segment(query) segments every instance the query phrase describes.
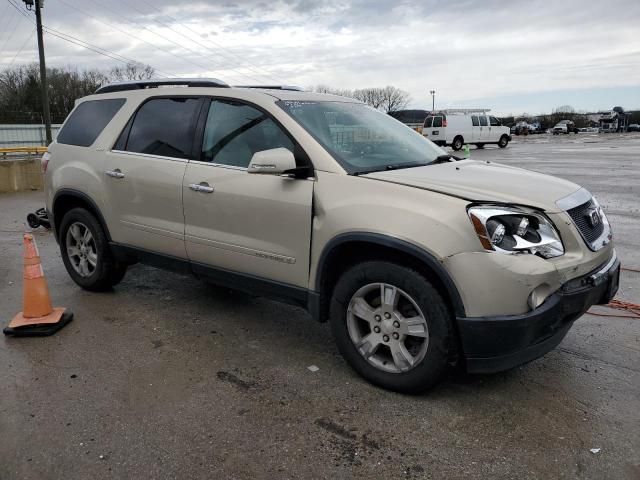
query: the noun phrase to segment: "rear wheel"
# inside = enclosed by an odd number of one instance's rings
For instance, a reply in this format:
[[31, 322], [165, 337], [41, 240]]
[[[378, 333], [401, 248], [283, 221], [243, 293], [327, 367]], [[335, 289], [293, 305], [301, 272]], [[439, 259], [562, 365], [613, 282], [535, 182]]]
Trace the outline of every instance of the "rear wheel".
[[330, 314], [331, 329], [341, 354], [359, 374], [372, 383], [387, 389], [408, 393], [416, 393], [424, 391], [436, 384], [446, 370], [450, 354], [452, 331], [450, 313], [441, 296], [428, 280], [415, 270], [393, 263], [378, 261], [371, 261], [359, 264], [346, 271], [336, 284], [331, 301]]
[[499, 140], [498, 142], [498, 146], [501, 148], [505, 148], [508, 145], [509, 141], [507, 135], [502, 135]]
[[74, 208], [65, 214], [60, 224], [60, 248], [63, 261], [67, 271], [71, 277], [78, 285], [87, 290], [98, 291], [106, 290], [121, 281], [126, 272], [126, 265], [116, 262], [112, 256], [106, 235], [94, 215], [82, 208]]
[[458, 151], [463, 147], [464, 143], [463, 137], [459, 136], [456, 136], [453, 141], [452, 144], [452, 146], [453, 150]]

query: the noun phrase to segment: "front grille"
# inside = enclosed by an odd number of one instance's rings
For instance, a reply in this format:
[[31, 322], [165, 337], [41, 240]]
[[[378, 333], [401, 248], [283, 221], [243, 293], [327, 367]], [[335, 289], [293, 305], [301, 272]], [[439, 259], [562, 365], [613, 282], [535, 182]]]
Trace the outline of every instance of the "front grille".
[[604, 231], [604, 219], [600, 217], [598, 222], [594, 225], [591, 219], [590, 213], [595, 209], [599, 211], [593, 201], [593, 199], [583, 204], [573, 208], [567, 211], [585, 241], [590, 245], [601, 236]]

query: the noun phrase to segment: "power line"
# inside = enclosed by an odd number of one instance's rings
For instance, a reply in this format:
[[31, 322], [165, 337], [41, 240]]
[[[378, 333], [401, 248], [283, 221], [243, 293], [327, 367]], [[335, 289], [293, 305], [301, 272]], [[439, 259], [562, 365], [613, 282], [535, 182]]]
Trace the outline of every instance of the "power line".
[[[73, 36], [47, 26], [43, 26], [44, 31], [53, 36], [68, 42], [89, 50], [101, 55], [107, 57], [125, 64], [129, 63], [140, 64], [144, 64], [142, 62], [108, 50], [85, 41]], [[33, 19], [17, 5], [13, 2], [16, 0], [8, 0], [9, 3], [22, 15], [32, 23], [35, 23]], [[166, 77], [172, 76], [172, 74], [168, 74], [154, 68], [161, 76]]]
[[4, 51], [5, 48], [8, 43], [15, 32], [17, 26], [20, 22], [20, 20], [19, 16], [15, 16], [11, 18], [7, 24], [7, 30], [5, 31], [9, 32], [9, 27], [11, 23], [12, 20], [15, 19], [15, 22], [12, 29], [4, 41], [1, 48], [0, 47], [0, 52]]
[[34, 28], [25, 40], [24, 42], [18, 51], [14, 56], [8, 67], [11, 67], [14, 63], [17, 57], [20, 55], [27, 44], [32, 38], [35, 33], [36, 33], [36, 29]]
[[[131, 21], [122, 15], [107, 6], [97, 2], [95, 0], [91, 0], [91, 2], [121, 19], [126, 23], [130, 25], [135, 29], [142, 29], [161, 39], [189, 52], [202, 56], [202, 54], [191, 49], [171, 39], [152, 30], [145, 26], [141, 26]], [[148, 44], [161, 51], [172, 55], [182, 60], [198, 67], [206, 71], [216, 71], [217, 69], [210, 66], [205, 66], [175, 53], [169, 50], [166, 50], [159, 47], [138, 37], [132, 36], [135, 38]], [[256, 79], [241, 72], [235, 72], [254, 81]], [[74, 6], [73, 7], [76, 11], [83, 13], [81, 10]], [[98, 21], [102, 23], [111, 26], [106, 22], [99, 20]]]
[[[199, 45], [207, 50], [212, 51], [207, 46], [188, 38], [183, 34], [165, 23], [158, 20], [155, 20], [156, 23], [190, 41]], [[245, 73], [240, 71], [235, 68], [231, 67], [221, 67], [225, 70], [230, 70], [244, 77], [248, 78], [253, 81], [258, 81], [256, 82], [262, 83], [263, 81], [256, 77]], [[204, 57], [212, 59], [217, 62], [220, 60], [192, 49], [183, 45], [178, 44], [175, 42], [165, 37], [162, 37], [169, 41], [180, 46], [184, 49], [193, 53]], [[146, 15], [146, 13], [141, 11], [131, 4], [126, 4], [142, 15]], [[263, 77], [266, 75], [259, 74]]]
[[[245, 59], [242, 58], [237, 54], [231, 51], [226, 47], [212, 40], [208, 39], [206, 40], [224, 52], [225, 52], [230, 56], [237, 58], [241, 62], [240, 65], [245, 64], [246, 68], [266, 78], [270, 78], [275, 80], [278, 82], [282, 82], [282, 80], [276, 77], [268, 70], [262, 67], [253, 64]], [[173, 17], [163, 12], [155, 6], [144, 0], [140, 0], [149, 7], [171, 19], [175, 23], [181, 26], [196, 35], [200, 36], [200, 34], [188, 26], [181, 23]], [[182, 35], [195, 43], [213, 52], [211, 48], [190, 38], [185, 35]], [[261, 73], [257, 70], [258, 68], [267, 74]]]

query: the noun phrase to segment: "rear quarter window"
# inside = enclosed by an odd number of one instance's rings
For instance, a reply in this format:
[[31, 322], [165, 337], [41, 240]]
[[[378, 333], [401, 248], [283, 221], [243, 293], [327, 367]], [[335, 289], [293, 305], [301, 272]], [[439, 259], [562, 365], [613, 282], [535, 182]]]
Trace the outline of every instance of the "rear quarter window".
[[124, 104], [126, 99], [114, 99], [94, 100], [83, 102], [74, 110], [57, 136], [57, 143], [71, 145], [86, 147], [92, 145], [100, 134]]

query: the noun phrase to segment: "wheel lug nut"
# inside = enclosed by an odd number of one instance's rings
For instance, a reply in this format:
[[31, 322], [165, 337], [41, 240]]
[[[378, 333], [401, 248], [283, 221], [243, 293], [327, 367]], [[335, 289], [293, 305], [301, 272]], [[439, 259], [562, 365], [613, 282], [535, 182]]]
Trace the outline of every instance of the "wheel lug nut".
[[376, 326], [374, 328], [374, 332], [376, 333], [380, 333], [380, 327]]
[[383, 338], [384, 341], [387, 342], [389, 341], [389, 337], [388, 335], [384, 335]]
[[393, 333], [393, 338], [397, 340], [399, 339], [399, 334], [396, 332]]
[[391, 318], [390, 312], [389, 314], [388, 312], [384, 314], [385, 318], [387, 319]]
[[394, 321], [393, 325], [395, 328], [399, 328], [400, 326], [399, 322], [398, 321]]
[[375, 319], [378, 323], [379, 321], [380, 323], [381, 319], [380, 315], [375, 315]]

